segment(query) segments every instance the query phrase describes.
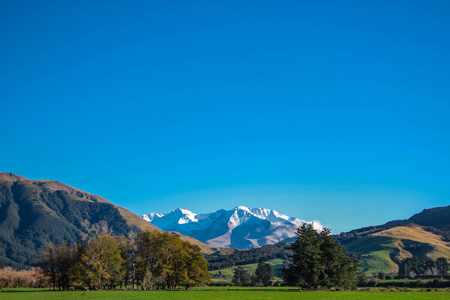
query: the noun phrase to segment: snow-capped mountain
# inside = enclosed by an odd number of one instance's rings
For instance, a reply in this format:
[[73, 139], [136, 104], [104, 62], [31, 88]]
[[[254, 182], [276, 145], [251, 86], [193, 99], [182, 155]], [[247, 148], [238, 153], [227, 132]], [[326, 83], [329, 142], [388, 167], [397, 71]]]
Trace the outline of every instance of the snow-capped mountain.
[[[167, 214], [161, 213], [153, 213], [141, 215], [145, 220], [165, 231], [176, 231], [195, 238], [209, 245], [222, 248], [227, 247], [233, 247], [241, 249], [249, 249], [259, 247], [268, 244], [275, 244], [294, 237], [297, 228], [307, 221], [287, 216], [276, 211], [262, 208], [249, 208], [242, 205], [230, 210], [224, 210], [222, 209], [212, 213], [200, 214], [196, 214], [186, 209], [177, 209]], [[313, 224], [316, 229], [320, 231], [322, 227], [318, 221], [314, 221]]]

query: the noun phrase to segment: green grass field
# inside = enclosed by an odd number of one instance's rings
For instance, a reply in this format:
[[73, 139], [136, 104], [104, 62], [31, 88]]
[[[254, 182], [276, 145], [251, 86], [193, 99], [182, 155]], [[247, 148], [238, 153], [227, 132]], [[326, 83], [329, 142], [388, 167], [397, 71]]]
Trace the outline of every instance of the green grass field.
[[187, 291], [180, 290], [176, 291], [122, 291], [118, 290], [114, 291], [70, 291], [66, 292], [52, 291], [33, 291], [29, 289], [18, 289], [0, 292], [0, 299], [4, 300], [15, 299], [28, 299], [32, 300], [45, 299], [134, 299], [193, 299], [197, 300], [208, 299], [311, 299], [450, 299], [450, 291], [444, 290], [437, 291], [415, 290], [411, 290], [408, 292], [373, 289], [369, 291], [338, 291], [334, 292], [316, 291], [308, 291], [304, 292], [290, 288], [198, 288], [193, 290]]

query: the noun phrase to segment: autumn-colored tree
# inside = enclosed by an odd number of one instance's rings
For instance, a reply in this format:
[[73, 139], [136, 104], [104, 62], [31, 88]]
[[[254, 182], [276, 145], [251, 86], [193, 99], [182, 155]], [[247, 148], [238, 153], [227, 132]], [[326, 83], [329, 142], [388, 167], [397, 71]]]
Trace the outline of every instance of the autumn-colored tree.
[[143, 290], [158, 288], [174, 289], [179, 286], [191, 287], [210, 283], [211, 278], [207, 269], [207, 263], [202, 254], [199, 247], [183, 241], [179, 238], [168, 233], [144, 231], [138, 234], [133, 244], [123, 237], [100, 236], [85, 243], [78, 243], [74, 245], [64, 245], [47, 249], [43, 254], [40, 264], [44, 271], [52, 280], [54, 287], [67, 290], [72, 286], [93, 289], [114, 288], [118, 285], [127, 285], [129, 280], [132, 280], [134, 289], [136, 283], [140, 285]]
[[121, 281], [120, 282], [120, 286], [128, 286], [129, 281], [133, 278], [134, 267], [133, 262], [133, 251], [134, 247], [132, 243], [124, 236], [118, 236], [114, 238], [118, 246], [120, 253], [121, 256], [123, 260], [123, 268], [122, 266], [123, 277]]
[[198, 285], [210, 283], [210, 276], [207, 270], [207, 263], [200, 251], [199, 247], [182, 241], [177, 237], [167, 233], [145, 231], [137, 235], [136, 242], [136, 248], [134, 260], [136, 267], [136, 276], [140, 284], [142, 289], [152, 289], [156, 286], [163, 288], [173, 289], [178, 286], [183, 285], [187, 288]]
[[136, 283], [141, 285], [141, 289], [153, 289], [155, 282], [153, 275], [156, 271], [157, 263], [157, 246], [155, 242], [156, 240], [156, 233], [149, 231], [145, 231], [138, 234], [136, 238], [135, 245], [135, 250], [133, 254], [133, 259], [135, 267], [135, 275]]
[[123, 265], [124, 261], [121, 256], [121, 252], [118, 244], [114, 238], [110, 236], [100, 236], [86, 243], [84, 251], [81, 256], [81, 260], [77, 265], [74, 271], [76, 275], [75, 283], [82, 285], [88, 286], [92, 289], [101, 289], [105, 287], [113, 288], [119, 284], [123, 277], [124, 273]]
[[205, 260], [200, 248], [196, 245], [193, 245], [187, 242], [183, 242], [184, 248], [187, 253], [187, 261], [186, 265], [187, 269], [187, 277], [184, 284], [187, 290], [188, 289], [194, 286], [205, 285], [209, 284], [211, 281], [211, 277], [208, 271], [207, 266], [207, 261]]

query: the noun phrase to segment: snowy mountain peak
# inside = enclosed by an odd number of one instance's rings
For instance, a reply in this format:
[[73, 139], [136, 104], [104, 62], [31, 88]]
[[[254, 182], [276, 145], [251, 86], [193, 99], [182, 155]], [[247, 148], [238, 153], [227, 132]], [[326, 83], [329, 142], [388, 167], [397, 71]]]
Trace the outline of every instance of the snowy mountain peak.
[[172, 213], [176, 213], [179, 212], [183, 214], [193, 214], [190, 210], [183, 208], [178, 208], [173, 211], [172, 212]]
[[236, 209], [234, 210], [238, 210], [249, 211], [249, 208], [245, 206], [238, 206], [234, 208]]
[[151, 223], [155, 218], [160, 218], [166, 215], [167, 214], [157, 213], [151, 213], [150, 214], [146, 214], [142, 215], [142, 216], [146, 221]]
[[[238, 206], [233, 209], [227, 211], [222, 209], [212, 213], [200, 214], [196, 214], [187, 209], [178, 208], [168, 214], [154, 213], [142, 215], [145, 220], [166, 231], [176, 231], [193, 237], [201, 241], [216, 247], [234, 247], [242, 249], [248, 249], [261, 246], [267, 244], [275, 244], [295, 236], [296, 229], [307, 221], [302, 220], [282, 214], [273, 210], [262, 208], [251, 208], [244, 206]], [[321, 231], [322, 227], [319, 222], [314, 221], [313, 225], [316, 230]]]

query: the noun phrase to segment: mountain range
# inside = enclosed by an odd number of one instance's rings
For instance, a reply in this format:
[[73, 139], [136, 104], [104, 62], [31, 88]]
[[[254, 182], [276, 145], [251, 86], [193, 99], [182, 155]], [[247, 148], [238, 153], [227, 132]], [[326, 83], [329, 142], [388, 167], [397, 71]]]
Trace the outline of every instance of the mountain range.
[[[288, 239], [293, 238], [298, 227], [307, 222], [305, 221], [285, 215], [273, 210], [262, 208], [250, 208], [243, 206], [238, 206], [233, 209], [229, 210], [222, 209], [212, 213], [196, 214], [187, 209], [183, 209], [179, 208], [167, 214], [161, 213], [151, 213], [142, 215], [143, 219], [165, 231], [177, 231], [184, 235], [190, 236], [211, 246], [221, 248], [232, 247], [240, 249], [248, 249], [257, 248], [269, 244], [275, 244], [286, 241]], [[319, 222], [315, 221], [312, 223], [317, 230], [321, 230], [322, 227]]]
[[[44, 248], [50, 245], [66, 243], [71, 243], [101, 234], [120, 235], [131, 237], [143, 230], [161, 230], [157, 227], [145, 221], [139, 216], [96, 195], [90, 194], [57, 181], [45, 180], [32, 180], [10, 173], [0, 173], [0, 266], [10, 266], [21, 268], [33, 265], [39, 252]], [[174, 232], [183, 239], [200, 246], [205, 253], [212, 253], [215, 249], [194, 239]]]
[[[221, 210], [207, 214], [196, 214], [184, 209], [178, 209], [168, 214], [150, 214], [146, 216], [147, 220], [99, 196], [91, 194], [56, 181], [28, 179], [11, 173], [0, 173], [0, 267], [7, 266], [18, 268], [25, 268], [33, 265], [40, 251], [47, 246], [65, 243], [72, 243], [102, 234], [123, 235], [131, 238], [142, 230], [162, 230], [156, 226], [162, 227], [184, 240], [197, 244], [210, 262], [210, 266], [217, 270], [226, 267], [265, 260], [277, 259], [282, 262], [289, 254], [287, 246], [295, 229], [305, 221], [290, 217], [269, 209], [240, 207], [229, 210]], [[427, 209], [414, 215], [409, 219], [392, 221], [385, 224], [357, 229], [334, 236], [336, 240], [346, 247], [351, 255], [359, 259], [367, 273], [398, 271], [398, 264], [405, 258], [414, 257], [435, 259], [439, 257], [450, 259], [450, 206]], [[249, 250], [241, 250], [234, 248], [216, 248], [212, 246], [223, 247], [227, 245], [243, 249], [254, 248]], [[315, 222], [317, 229], [321, 229], [320, 223]]]

